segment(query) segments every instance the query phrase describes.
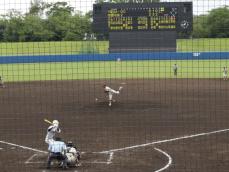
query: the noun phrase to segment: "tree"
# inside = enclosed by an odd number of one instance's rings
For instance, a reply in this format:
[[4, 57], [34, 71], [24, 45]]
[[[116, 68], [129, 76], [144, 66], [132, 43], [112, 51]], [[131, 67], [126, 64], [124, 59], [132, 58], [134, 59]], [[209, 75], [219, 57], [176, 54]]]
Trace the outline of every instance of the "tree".
[[206, 25], [202, 26], [204, 27], [208, 27], [209, 29], [209, 36], [212, 37], [229, 37], [229, 11], [228, 7], [222, 7], [224, 8], [213, 9], [209, 14], [206, 21]]
[[193, 21], [193, 30], [192, 37], [195, 38], [204, 38], [209, 37], [210, 33], [209, 35], [209, 27], [207, 27], [206, 28], [207, 22], [208, 15], [201, 15], [199, 16], [194, 16]]
[[47, 29], [45, 26], [45, 21], [40, 18], [41, 17], [30, 15], [28, 15], [24, 18], [24, 22], [22, 32], [20, 35], [20, 37], [19, 41], [43, 41], [50, 40], [50, 39], [52, 36], [52, 32], [48, 30]]
[[6, 27], [6, 21], [4, 19], [0, 19], [0, 41], [4, 41], [4, 34]]
[[31, 0], [31, 5], [29, 9], [29, 11], [27, 15], [36, 15], [41, 17], [44, 13], [44, 11], [49, 5], [49, 4], [41, 0], [33, 0], [32, 2]]
[[70, 6], [69, 6], [67, 2], [57, 2], [53, 4], [49, 4], [46, 6], [50, 9], [46, 12], [47, 16], [51, 17], [49, 16], [70, 16], [74, 10], [74, 8]]
[[3, 36], [4, 34], [4, 40], [6, 41], [15, 42], [19, 41], [20, 36], [22, 32], [23, 21], [23, 17], [21, 13], [20, 12], [15, 10], [11, 10], [9, 13], [4, 16], [5, 22], [5, 30]]
[[48, 9], [47, 13], [46, 11], [47, 19], [47, 28], [54, 33], [52, 36], [52, 40], [59, 41], [61, 41], [66, 35], [68, 31], [69, 24], [71, 19], [74, 8], [68, 6], [67, 2], [57, 2], [53, 4], [49, 4]]

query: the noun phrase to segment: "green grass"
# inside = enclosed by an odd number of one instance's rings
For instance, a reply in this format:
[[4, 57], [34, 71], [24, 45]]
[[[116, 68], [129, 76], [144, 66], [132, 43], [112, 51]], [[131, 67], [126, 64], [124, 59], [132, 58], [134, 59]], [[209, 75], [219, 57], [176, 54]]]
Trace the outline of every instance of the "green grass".
[[192, 39], [186, 40], [188, 39], [181, 40], [177, 40], [177, 51], [184, 52], [213, 52], [220, 51], [218, 52], [225, 51], [229, 51], [229, 39], [227, 38], [218, 38], [212, 39], [206, 38], [204, 39]]
[[[108, 41], [74, 41], [76, 42], [71, 41], [67, 41], [65, 42], [35, 42], [13, 43], [0, 43], [0, 56], [9, 55], [33, 55], [66, 54], [70, 54], [91, 53], [102, 53], [100, 54], [108, 53]], [[229, 38], [224, 38], [226, 39], [189, 39], [177, 40], [177, 51], [182, 52], [188, 52], [211, 51], [229, 51]]]
[[29, 42], [9, 43], [0, 43], [0, 56], [8, 55], [6, 56], [14, 55], [18, 56], [19, 55], [47, 55], [54, 54], [52, 55], [59, 54], [74, 54], [87, 53], [88, 51], [91, 53], [100, 53], [102, 54], [107, 52], [108, 48], [108, 42], [106, 41], [68, 41], [62, 42]]
[[0, 65], [0, 74], [3, 75], [6, 82], [11, 81], [23, 81], [46, 80], [62, 80], [85, 79], [117, 78], [173, 78], [173, 74], [172, 67], [174, 63], [177, 63], [179, 67], [178, 72], [178, 78], [218, 78], [222, 77], [222, 66], [229, 66], [229, 60], [189, 60], [191, 61], [182, 60], [180, 61], [134, 61], [112, 62], [85, 62], [63, 63], [45, 63], [23, 64], [6, 64]]
[[[4, 76], [4, 79], [9, 82], [20, 81], [49, 80], [61, 80], [84, 79], [118, 78], [173, 78], [172, 64], [177, 63], [179, 67], [178, 74], [178, 78], [220, 78], [222, 75], [222, 66], [229, 66], [229, 60], [191, 60], [171, 61], [131, 61], [113, 62], [109, 61], [105, 62], [86, 62], [52, 63], [17, 64], [0, 64], [0, 75]], [[90, 41], [72, 42], [53, 42], [9, 43], [0, 43], [0, 55], [39, 55], [62, 54], [96, 53], [107, 53], [108, 47], [108, 42], [104, 41]], [[190, 39], [188, 40], [177, 40], [178, 51], [188, 52], [209, 51], [229, 51], [229, 39]]]

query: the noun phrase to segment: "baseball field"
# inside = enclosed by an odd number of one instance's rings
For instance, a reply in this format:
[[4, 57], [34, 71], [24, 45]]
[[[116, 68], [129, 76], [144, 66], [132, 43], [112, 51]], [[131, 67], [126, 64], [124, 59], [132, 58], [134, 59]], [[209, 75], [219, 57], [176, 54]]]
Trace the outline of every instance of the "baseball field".
[[[5, 82], [6, 88], [0, 88], [0, 102], [1, 106], [0, 117], [0, 171], [9, 172], [15, 171], [30, 172], [58, 171], [57, 167], [50, 170], [46, 170], [47, 152], [47, 145], [44, 141], [48, 124], [43, 121], [44, 117], [50, 120], [59, 119], [62, 131], [59, 135], [66, 141], [72, 140], [82, 153], [82, 166], [66, 170], [77, 172], [164, 172], [226, 172], [229, 168], [229, 123], [228, 108], [229, 88], [228, 81], [222, 80], [222, 67], [228, 66], [229, 60], [183, 60], [171, 61], [124, 61], [94, 62], [52, 63], [4, 64], [0, 64], [0, 72]], [[105, 82], [116, 90], [119, 86], [123, 86], [122, 92], [114, 97], [116, 101], [110, 108], [102, 87]], [[178, 76], [174, 78], [172, 66], [176, 63], [178, 67]], [[182, 47], [187, 46], [191, 49], [187, 42], [183, 42]], [[17, 52], [22, 51], [19, 47]], [[42, 49], [37, 52], [44, 52]]]
[[[16, 43], [18, 42], [8, 43], [9, 42], [4, 43], [4, 42], [0, 43], [0, 56], [14, 55], [18, 56], [23, 55], [42, 55], [59, 54], [70, 54], [93, 53], [97, 53], [104, 54], [108, 53], [109, 41], [63, 41], [61, 42], [22, 42]], [[204, 38], [202, 39], [177, 39], [177, 52], [214, 52], [229, 51], [229, 38]]]

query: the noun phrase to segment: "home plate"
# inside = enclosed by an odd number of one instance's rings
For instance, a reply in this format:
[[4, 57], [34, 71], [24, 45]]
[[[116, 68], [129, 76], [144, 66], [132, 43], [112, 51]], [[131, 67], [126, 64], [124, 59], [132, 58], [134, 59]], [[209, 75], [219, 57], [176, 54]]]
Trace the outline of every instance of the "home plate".
[[124, 82], [122, 82], [121, 85], [126, 85], [126, 83]]

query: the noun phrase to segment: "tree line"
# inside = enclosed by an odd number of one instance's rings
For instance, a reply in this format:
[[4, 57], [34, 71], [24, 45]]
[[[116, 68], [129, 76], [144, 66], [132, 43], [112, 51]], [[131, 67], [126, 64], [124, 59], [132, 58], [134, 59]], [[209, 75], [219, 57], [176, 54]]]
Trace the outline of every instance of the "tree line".
[[36, 0], [31, 3], [31, 6], [28, 12], [24, 14], [14, 10], [9, 11], [7, 14], [1, 16], [0, 21], [0, 41], [18, 42], [19, 41], [64, 41], [83, 40], [85, 33], [92, 33], [91, 27], [92, 19], [91, 13], [83, 14], [79, 11], [75, 11], [73, 7], [69, 6], [67, 2], [46, 3], [40, 0]]
[[[19, 42], [42, 41], [77, 41], [85, 39], [85, 34], [89, 35], [93, 33], [92, 26], [92, 11], [85, 14], [80, 11], [77, 11], [66, 2], [49, 3], [39, 0], [34, 0], [31, 5], [27, 13], [23, 14], [17, 11], [13, 10], [9, 11], [7, 14], [0, 16], [0, 42]], [[229, 11], [228, 7], [224, 7], [211, 10], [208, 14], [204, 15], [194, 16], [193, 21], [193, 29], [192, 38], [224, 38], [229, 37]], [[151, 1], [159, 2], [159, 0], [140, 0], [143, 2], [153, 2]], [[103, 3], [105, 0], [98, 0], [97, 3]], [[118, 2], [127, 1], [125, 0], [112, 0]]]
[[193, 31], [192, 36], [195, 38], [228, 38], [229, 36], [229, 8], [226, 6], [224, 7], [211, 10], [208, 14], [204, 15], [194, 16], [193, 23]]

